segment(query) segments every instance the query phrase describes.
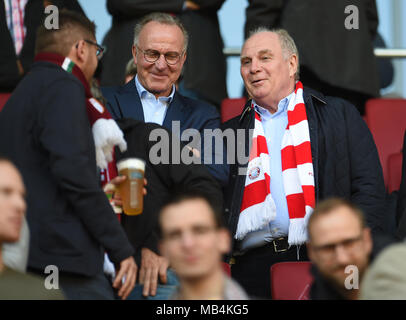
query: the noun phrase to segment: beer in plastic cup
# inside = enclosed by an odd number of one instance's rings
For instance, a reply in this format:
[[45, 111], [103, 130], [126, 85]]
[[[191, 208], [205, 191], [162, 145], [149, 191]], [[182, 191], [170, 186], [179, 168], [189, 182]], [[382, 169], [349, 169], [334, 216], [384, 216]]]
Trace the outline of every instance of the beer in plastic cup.
[[123, 203], [123, 210], [125, 214], [130, 215], [137, 215], [142, 213], [143, 209], [143, 191], [144, 183], [145, 161], [141, 159], [137, 158], [128, 158], [126, 159], [120, 160], [117, 164], [118, 171], [120, 175], [124, 175], [128, 178], [120, 185], [119, 190]]

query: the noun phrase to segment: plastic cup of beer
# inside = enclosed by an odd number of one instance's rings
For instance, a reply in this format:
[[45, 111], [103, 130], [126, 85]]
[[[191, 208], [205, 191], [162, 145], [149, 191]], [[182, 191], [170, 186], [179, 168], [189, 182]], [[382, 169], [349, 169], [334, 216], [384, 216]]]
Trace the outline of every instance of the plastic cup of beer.
[[119, 190], [123, 203], [123, 210], [125, 214], [130, 215], [137, 215], [142, 213], [143, 209], [143, 193], [144, 183], [145, 161], [141, 159], [137, 158], [125, 158], [127, 159], [120, 160], [117, 164], [119, 175], [123, 175], [127, 177], [125, 181], [120, 185]]

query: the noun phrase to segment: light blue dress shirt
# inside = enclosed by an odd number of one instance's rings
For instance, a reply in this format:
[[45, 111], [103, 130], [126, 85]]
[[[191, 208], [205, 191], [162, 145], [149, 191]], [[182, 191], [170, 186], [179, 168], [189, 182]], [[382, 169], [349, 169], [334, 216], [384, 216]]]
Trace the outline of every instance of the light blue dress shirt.
[[146, 90], [141, 84], [138, 79], [138, 74], [135, 78], [135, 82], [138, 93], [139, 94], [143, 110], [144, 118], [145, 122], [155, 123], [161, 125], [163, 124], [167, 111], [169, 105], [173, 98], [175, 91], [175, 87], [174, 84], [171, 93], [168, 97], [159, 97], [158, 99], [151, 93]]
[[259, 106], [253, 100], [255, 110], [260, 114], [265, 136], [266, 137], [270, 163], [270, 186], [271, 194], [276, 206], [276, 219], [272, 221], [268, 226], [260, 230], [248, 233], [242, 241], [240, 249], [244, 250], [262, 245], [266, 242], [278, 238], [288, 236], [290, 222], [285, 192], [283, 184], [281, 157], [281, 150], [282, 140], [288, 123], [287, 112], [288, 106], [293, 93], [284, 98], [279, 102], [277, 111], [272, 114], [266, 109]]

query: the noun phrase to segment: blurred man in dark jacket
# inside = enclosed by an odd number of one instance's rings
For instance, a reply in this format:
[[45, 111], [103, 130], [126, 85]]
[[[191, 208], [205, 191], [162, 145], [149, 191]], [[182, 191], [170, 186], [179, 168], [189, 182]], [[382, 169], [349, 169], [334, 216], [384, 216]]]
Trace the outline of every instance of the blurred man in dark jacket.
[[358, 299], [363, 276], [371, 260], [386, 246], [393, 243], [394, 239], [381, 235], [372, 236], [370, 230], [367, 226], [362, 211], [347, 200], [332, 198], [318, 204], [309, 220], [308, 229], [309, 240], [307, 246], [309, 256], [314, 265], [312, 269], [314, 280], [310, 294], [312, 300], [354, 300]]

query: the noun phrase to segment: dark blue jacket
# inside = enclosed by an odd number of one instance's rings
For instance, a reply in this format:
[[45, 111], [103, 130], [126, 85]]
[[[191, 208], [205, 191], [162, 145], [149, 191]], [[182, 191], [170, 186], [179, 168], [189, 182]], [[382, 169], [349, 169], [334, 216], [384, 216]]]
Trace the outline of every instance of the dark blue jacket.
[[0, 153], [10, 158], [22, 173], [27, 192], [27, 218], [31, 234], [28, 266], [42, 272], [47, 265], [55, 265], [62, 271], [91, 276], [102, 272], [105, 249], [114, 263], [118, 263], [133, 254], [133, 250], [100, 185], [100, 178], [96, 167], [95, 148], [86, 110], [84, 87], [78, 79], [53, 63], [38, 62], [33, 64], [32, 69], [17, 87], [0, 114]]
[[[185, 130], [191, 128], [198, 130], [203, 138], [204, 129], [215, 129], [220, 127], [220, 117], [216, 109], [212, 106], [204, 102], [198, 100], [185, 97], [175, 91], [174, 96], [169, 106], [162, 126], [172, 131], [172, 125], [173, 121], [180, 121], [180, 135]], [[108, 101], [107, 106], [114, 119], [130, 118], [145, 122], [141, 101], [135, 84], [135, 80], [133, 79], [125, 85], [118, 87], [110, 87], [102, 88], [103, 95]], [[207, 166], [211, 174], [223, 185], [228, 181], [228, 167], [225, 163], [225, 152], [223, 164], [208, 164]], [[204, 159], [204, 154], [202, 151], [202, 159]], [[204, 146], [202, 143], [202, 150], [204, 150]], [[189, 140], [183, 142], [191, 142]]]
[[[327, 96], [306, 87], [304, 93], [304, 98], [309, 126], [315, 183], [316, 202], [333, 196], [345, 198], [353, 202], [362, 209], [366, 216], [367, 224], [373, 231], [381, 231], [384, 220], [385, 192], [382, 170], [376, 147], [369, 129], [354, 106], [342, 99]], [[229, 228], [234, 236], [236, 230], [245, 182], [245, 175], [238, 175], [238, 167], [247, 167], [247, 163], [240, 165], [230, 165], [230, 178], [229, 183], [225, 190], [225, 217]], [[245, 130], [254, 128], [254, 110], [250, 108], [252, 101], [248, 101], [241, 115], [230, 120], [222, 125], [223, 129], [230, 128], [234, 130], [241, 129]], [[245, 150], [247, 156], [250, 136], [246, 133]]]

